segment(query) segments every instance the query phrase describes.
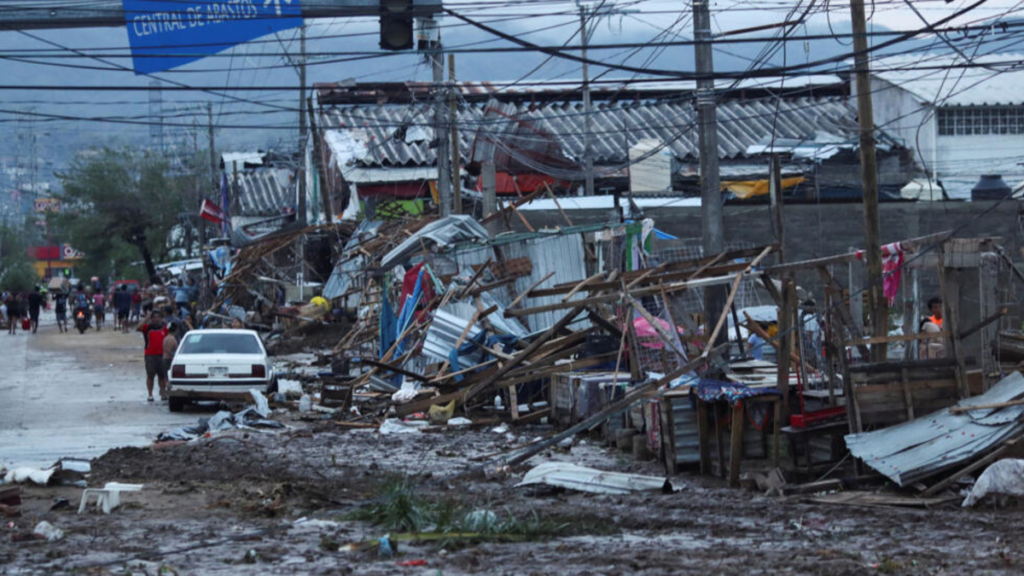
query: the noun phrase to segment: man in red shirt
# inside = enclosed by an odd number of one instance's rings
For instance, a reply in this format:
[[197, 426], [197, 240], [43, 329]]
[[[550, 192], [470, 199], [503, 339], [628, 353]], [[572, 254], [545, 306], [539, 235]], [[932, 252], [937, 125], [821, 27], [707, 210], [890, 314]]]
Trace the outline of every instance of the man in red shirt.
[[147, 381], [148, 401], [154, 401], [153, 394], [154, 378], [158, 379], [161, 400], [167, 399], [167, 377], [163, 362], [163, 347], [164, 339], [168, 334], [168, 329], [163, 320], [163, 314], [158, 310], [151, 310], [136, 329], [143, 334], [145, 339], [145, 365]]

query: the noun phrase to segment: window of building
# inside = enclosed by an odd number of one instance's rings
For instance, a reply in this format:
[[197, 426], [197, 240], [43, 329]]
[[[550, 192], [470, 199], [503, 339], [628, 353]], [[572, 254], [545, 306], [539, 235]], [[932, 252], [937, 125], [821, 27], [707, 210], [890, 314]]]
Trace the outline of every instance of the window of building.
[[972, 106], [968, 107], [956, 107], [940, 108], [938, 114], [938, 128], [940, 136], [1001, 135], [1024, 135], [1024, 107], [1016, 106]]

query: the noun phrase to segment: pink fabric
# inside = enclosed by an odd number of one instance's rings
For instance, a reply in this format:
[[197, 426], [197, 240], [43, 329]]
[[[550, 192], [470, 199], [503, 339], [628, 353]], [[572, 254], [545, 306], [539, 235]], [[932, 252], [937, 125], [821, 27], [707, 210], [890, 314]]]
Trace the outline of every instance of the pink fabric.
[[900, 286], [902, 267], [904, 256], [903, 251], [898, 251], [889, 256], [883, 258], [883, 293], [887, 299], [889, 307], [893, 306]]
[[[638, 317], [633, 320], [635, 332], [641, 346], [653, 349], [662, 349], [664, 344], [654, 328], [644, 317]], [[656, 319], [666, 332], [671, 332], [671, 326], [667, 321], [656, 318]], [[681, 334], [685, 333], [681, 327], [677, 330]]]

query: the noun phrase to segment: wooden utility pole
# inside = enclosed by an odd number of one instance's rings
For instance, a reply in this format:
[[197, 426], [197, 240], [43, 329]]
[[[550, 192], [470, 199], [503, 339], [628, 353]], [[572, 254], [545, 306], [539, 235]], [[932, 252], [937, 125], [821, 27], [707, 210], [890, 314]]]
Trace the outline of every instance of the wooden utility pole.
[[770, 162], [769, 187], [770, 205], [772, 213], [772, 219], [776, 242], [780, 245], [777, 252], [778, 264], [785, 263], [785, 240], [783, 210], [784, 206], [781, 181], [781, 163], [778, 154], [772, 154]]
[[298, 70], [300, 86], [299, 111], [299, 156], [298, 185], [297, 220], [301, 223], [305, 224], [307, 220], [307, 195], [305, 161], [306, 157], [307, 133], [307, 116], [306, 107], [307, 103], [306, 90], [306, 26], [300, 26], [300, 56], [298, 64]]
[[445, 96], [444, 81], [444, 62], [441, 51], [440, 29], [436, 40], [430, 48], [430, 56], [432, 64], [434, 93], [434, 132], [437, 144], [436, 157], [438, 171], [437, 188], [439, 208], [439, 214], [443, 217], [452, 214], [451, 173], [449, 165], [450, 161], [450, 153], [448, 149], [450, 133], [446, 124], [449, 111]]
[[[878, 337], [886, 336], [888, 332], [888, 311], [883, 295], [883, 285], [878, 204], [879, 197], [872, 101], [864, 2], [860, 0], [851, 0], [851, 14], [855, 55], [855, 70], [858, 116], [860, 132], [859, 136], [863, 198], [864, 235], [867, 270], [867, 283], [873, 336]], [[886, 356], [886, 345], [874, 345], [872, 349], [872, 360], [877, 362], [884, 361]]]
[[[702, 240], [705, 257], [716, 255], [724, 251], [724, 236], [723, 213], [719, 174], [716, 105], [716, 98], [714, 89], [711, 20], [708, 0], [694, 0], [693, 7], [696, 70], [698, 75], [696, 94], [699, 130], [699, 153], [700, 167]], [[723, 286], [705, 288], [705, 323], [714, 322], [723, 314], [727, 292]], [[723, 332], [719, 337], [719, 343], [727, 341], [727, 335]], [[715, 341], [708, 346], [716, 346]]]
[[[322, 158], [321, 143], [318, 134], [311, 98], [307, 100], [307, 109], [310, 131], [312, 135], [313, 153], [313, 166], [314, 170], [318, 170]], [[331, 199], [329, 190], [324, 190], [321, 186], [321, 196], [326, 223], [331, 223], [333, 220]], [[348, 190], [348, 183], [343, 181], [343, 190]]]
[[449, 93], [449, 120], [451, 133], [450, 138], [453, 203], [452, 214], [462, 214], [462, 208], [460, 166], [460, 151], [457, 118], [456, 76], [455, 55], [450, 53], [448, 57], [449, 79], [451, 86]]
[[583, 152], [585, 167], [585, 196], [594, 196], [595, 192], [594, 174], [592, 148], [592, 133], [593, 113], [589, 81], [588, 56], [588, 42], [589, 38], [588, 29], [587, 6], [581, 2], [579, 6], [580, 18], [580, 27], [582, 51], [581, 55], [583, 59], [582, 68], [582, 91], [584, 111], [584, 148]]

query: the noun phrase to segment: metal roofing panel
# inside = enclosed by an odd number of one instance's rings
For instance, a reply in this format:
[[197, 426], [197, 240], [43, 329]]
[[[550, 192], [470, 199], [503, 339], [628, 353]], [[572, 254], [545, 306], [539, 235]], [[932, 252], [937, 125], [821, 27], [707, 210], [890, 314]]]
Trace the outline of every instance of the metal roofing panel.
[[[879, 70], [874, 75], [909, 92], [925, 103], [936, 103], [940, 106], [1008, 105], [1024, 103], [1024, 71], [1019, 66], [1024, 57], [1021, 53], [974, 55], [970, 60], [971, 67], [963, 68], [966, 62], [963, 58], [955, 54], [900, 55], [876, 60], [871, 67]], [[927, 66], [929, 70], [920, 70], [920, 66]], [[977, 67], [985, 63], [990, 67]]]
[[[457, 114], [461, 158], [466, 162], [495, 152], [494, 141], [526, 154], [537, 154], [577, 162], [583, 157], [586, 119], [580, 102], [516, 103], [492, 102], [461, 106]], [[857, 136], [856, 112], [845, 97], [790, 97], [723, 101], [718, 108], [720, 157], [730, 159], [751, 157], [748, 148], [774, 133], [776, 137], [803, 140], [813, 139], [817, 134], [830, 134], [840, 141], [856, 142]], [[629, 145], [643, 139], [655, 139], [667, 144], [676, 158], [691, 161], [698, 158], [696, 113], [689, 95], [674, 101], [628, 102], [606, 102], [596, 105], [591, 124], [593, 157], [596, 163], [606, 165], [626, 162]], [[407, 141], [406, 135], [417, 126], [432, 127], [433, 119], [428, 103], [407, 104], [336, 106], [324, 110], [326, 130], [347, 130], [366, 147], [366, 154], [356, 161], [360, 166], [427, 166], [436, 164], [436, 154], [429, 141], [419, 139]]]
[[596, 494], [626, 494], [639, 491], [655, 491], [672, 492], [672, 483], [666, 478], [603, 471], [562, 462], [546, 462], [531, 469], [517, 486], [524, 486], [543, 484]]
[[294, 174], [292, 170], [280, 168], [258, 168], [238, 173], [238, 179], [237, 198], [241, 208], [241, 215], [252, 216], [263, 215], [261, 216], [279, 215], [288, 209], [293, 209], [295, 204], [295, 193], [292, 180]]
[[[977, 410], [954, 415], [947, 409], [907, 422], [877, 431], [845, 436], [847, 446], [853, 455], [902, 486], [920, 480], [945, 469], [964, 463], [993, 448], [1001, 442], [1024, 432], [1024, 406]], [[1024, 396], [1024, 376], [1015, 371], [984, 394], [960, 401], [957, 406], [971, 406], [1003, 403]]]

